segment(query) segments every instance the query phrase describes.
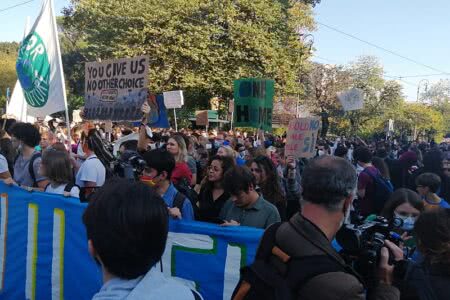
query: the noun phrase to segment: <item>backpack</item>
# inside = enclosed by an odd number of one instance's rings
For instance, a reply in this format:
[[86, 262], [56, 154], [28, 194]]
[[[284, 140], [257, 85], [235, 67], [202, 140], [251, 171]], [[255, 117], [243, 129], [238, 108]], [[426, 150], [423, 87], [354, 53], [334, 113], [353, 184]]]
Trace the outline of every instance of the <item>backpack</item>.
[[[36, 159], [41, 157], [42, 156], [41, 152], [35, 152], [30, 159], [28, 166], [28, 171], [33, 181], [33, 186], [31, 187], [38, 187], [36, 180], [36, 173], [35, 175], [33, 166]], [[14, 166], [20, 155], [19, 153], [15, 158], [14, 161]], [[13, 166], [13, 171], [14, 169], [14, 167]], [[12, 174], [11, 174], [12, 176], [14, 175]]]
[[374, 192], [373, 196], [374, 206], [374, 213], [379, 214], [383, 209], [385, 204], [388, 200], [393, 192], [393, 187], [389, 180], [385, 179], [378, 170], [376, 175], [374, 175], [365, 169], [361, 172], [368, 175], [372, 178], [374, 186]]
[[288, 300], [295, 299], [298, 291], [311, 279], [321, 274], [333, 272], [349, 272], [343, 265], [329, 255], [319, 255], [300, 257], [291, 257], [281, 250], [276, 244], [276, 233], [282, 222], [274, 224], [267, 229], [264, 234], [257, 252], [254, 263], [241, 269], [241, 277], [239, 282], [233, 293], [232, 300], [251, 300], [255, 299], [280, 300]]
[[[188, 183], [186, 178], [181, 179], [177, 184], [173, 184], [178, 191], [180, 193], [190, 200], [194, 211], [194, 215], [197, 216], [197, 212], [198, 208], [197, 206], [198, 198], [198, 194], [192, 189]], [[175, 204], [174, 207], [176, 207]]]

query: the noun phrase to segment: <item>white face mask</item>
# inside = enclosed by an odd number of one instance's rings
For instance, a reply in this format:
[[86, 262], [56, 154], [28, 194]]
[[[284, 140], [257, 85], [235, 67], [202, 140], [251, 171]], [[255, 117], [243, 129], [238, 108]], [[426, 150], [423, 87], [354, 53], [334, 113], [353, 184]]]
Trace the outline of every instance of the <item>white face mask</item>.
[[325, 155], [325, 151], [322, 150], [318, 150], [318, 156], [322, 156]]
[[402, 216], [396, 213], [394, 213], [395, 217], [401, 219], [403, 222], [401, 229], [407, 231], [411, 231], [414, 229], [415, 219], [414, 217], [410, 216], [408, 217]]

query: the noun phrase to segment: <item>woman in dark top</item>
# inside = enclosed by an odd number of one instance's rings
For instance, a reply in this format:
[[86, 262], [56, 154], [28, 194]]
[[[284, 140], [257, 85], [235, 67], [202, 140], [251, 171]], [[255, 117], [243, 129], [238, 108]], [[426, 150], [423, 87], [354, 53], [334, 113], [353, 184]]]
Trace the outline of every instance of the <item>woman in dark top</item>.
[[199, 208], [198, 213], [198, 220], [213, 223], [222, 223], [218, 219], [221, 210], [225, 202], [230, 198], [230, 193], [223, 190], [223, 182], [224, 174], [235, 165], [234, 158], [222, 156], [214, 156], [209, 163], [206, 176], [202, 187], [199, 194], [199, 200], [198, 204]]
[[282, 221], [287, 220], [287, 208], [286, 193], [281, 184], [281, 180], [271, 160], [266, 156], [257, 156], [251, 163], [250, 168], [256, 179], [256, 183], [258, 186], [260, 195], [266, 200], [276, 206], [280, 215]]

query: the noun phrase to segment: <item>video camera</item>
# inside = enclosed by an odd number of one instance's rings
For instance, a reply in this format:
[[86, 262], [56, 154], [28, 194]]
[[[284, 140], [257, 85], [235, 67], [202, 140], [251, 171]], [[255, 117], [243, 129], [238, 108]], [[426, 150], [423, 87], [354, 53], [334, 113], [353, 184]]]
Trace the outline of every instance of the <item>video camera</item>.
[[[401, 228], [403, 222], [400, 218], [395, 218], [390, 222], [383, 217], [377, 215], [373, 220], [367, 221], [363, 221], [358, 224], [346, 224], [337, 232], [336, 239], [342, 249], [340, 253], [346, 262], [350, 264], [363, 278], [368, 287], [373, 286], [375, 273], [380, 260], [380, 254], [385, 240], [389, 240], [398, 245], [402, 242], [401, 236], [393, 230]], [[388, 262], [391, 264], [394, 262], [391, 254]]]
[[146, 163], [140, 155], [135, 151], [127, 150], [121, 155], [119, 159], [113, 162], [114, 167], [113, 168], [115, 174], [126, 179], [133, 180], [137, 180], [142, 173], [145, 167], [146, 167]]

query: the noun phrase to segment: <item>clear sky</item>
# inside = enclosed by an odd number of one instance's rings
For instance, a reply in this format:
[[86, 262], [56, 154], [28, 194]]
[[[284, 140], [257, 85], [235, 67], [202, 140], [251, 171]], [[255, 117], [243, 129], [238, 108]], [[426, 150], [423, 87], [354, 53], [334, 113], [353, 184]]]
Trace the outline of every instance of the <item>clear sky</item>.
[[[314, 9], [317, 21], [330, 26], [434, 68], [444, 72], [450, 72], [450, 18], [448, 14], [450, 10], [450, 1], [446, 0], [425, 1], [421, 0], [324, 0]], [[324, 26], [318, 24], [317, 31], [313, 33], [316, 58], [312, 60], [324, 63], [344, 64], [354, 60], [360, 55], [373, 55], [379, 58], [384, 67], [387, 76], [411, 76], [441, 73], [405, 60], [331, 30]], [[6, 11], [1, 10], [7, 7], [25, 2], [28, 0], [0, 0], [0, 37], [0, 41], [21, 41], [26, 17], [30, 15], [32, 23], [38, 13], [42, 0], [37, 0]], [[438, 76], [403, 78], [402, 84], [408, 100], [415, 100], [416, 96], [418, 83], [423, 79], [427, 79], [432, 83], [437, 81], [441, 78], [450, 78], [450, 74]], [[62, 7], [69, 5], [69, 0], [54, 0], [56, 12], [60, 14]]]
[[[450, 1], [444, 0], [423, 1], [419, 0], [323, 0], [315, 9], [316, 21], [331, 26], [382, 47], [449, 74], [437, 76], [404, 78], [408, 83], [399, 81], [404, 87], [404, 92], [409, 100], [416, 100], [417, 84], [423, 79], [427, 79], [432, 83], [437, 81], [441, 78], [450, 78], [450, 18], [448, 14], [450, 10]], [[313, 33], [317, 57], [312, 60], [324, 63], [347, 63], [362, 55], [373, 55], [379, 58], [388, 76], [408, 76], [432, 74], [440, 73], [397, 57], [336, 32], [322, 25], [318, 25], [318, 30]]]

